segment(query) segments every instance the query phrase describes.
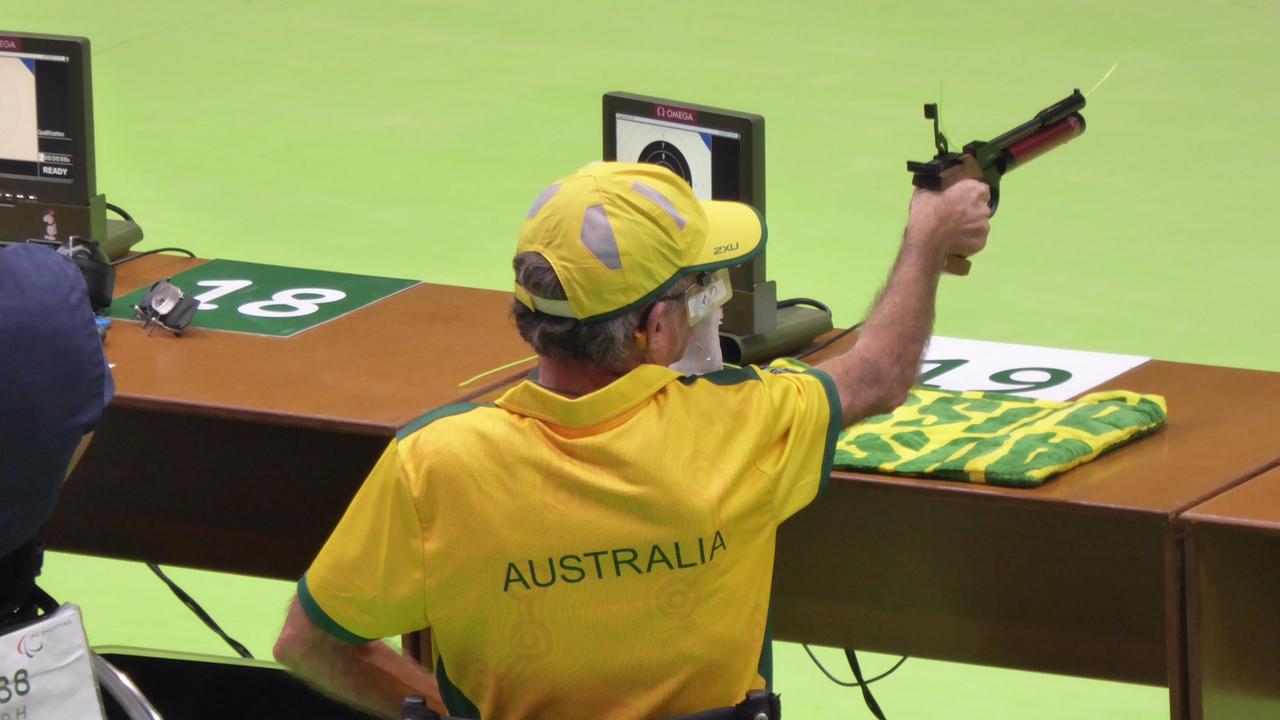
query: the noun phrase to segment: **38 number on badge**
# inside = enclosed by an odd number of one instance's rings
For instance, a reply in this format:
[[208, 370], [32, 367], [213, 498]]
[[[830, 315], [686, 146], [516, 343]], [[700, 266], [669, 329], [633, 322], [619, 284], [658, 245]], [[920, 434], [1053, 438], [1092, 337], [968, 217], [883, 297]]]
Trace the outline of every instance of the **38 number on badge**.
[[12, 681], [8, 678], [4, 676], [0, 676], [0, 705], [6, 704], [11, 701], [14, 697], [22, 697], [27, 695], [30, 691], [30, 685], [28, 673], [27, 669], [20, 669], [13, 676]]

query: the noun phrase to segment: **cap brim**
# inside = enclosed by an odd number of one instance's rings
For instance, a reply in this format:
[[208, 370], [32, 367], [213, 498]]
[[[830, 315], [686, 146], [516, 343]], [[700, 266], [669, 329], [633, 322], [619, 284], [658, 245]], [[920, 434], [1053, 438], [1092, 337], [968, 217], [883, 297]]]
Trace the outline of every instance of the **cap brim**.
[[737, 266], [754, 259], [764, 248], [767, 236], [767, 228], [763, 219], [755, 208], [744, 203], [721, 201], [703, 201], [702, 205], [707, 217], [708, 235], [700, 256], [696, 260], [696, 267], [686, 269], [699, 271]]

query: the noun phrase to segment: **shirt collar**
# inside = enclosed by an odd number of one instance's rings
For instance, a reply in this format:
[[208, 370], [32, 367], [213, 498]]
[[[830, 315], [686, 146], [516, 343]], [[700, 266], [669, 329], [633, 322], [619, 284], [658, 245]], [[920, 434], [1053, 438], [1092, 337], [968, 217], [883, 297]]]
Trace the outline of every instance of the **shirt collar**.
[[527, 380], [502, 395], [496, 402], [498, 406], [515, 413], [559, 425], [577, 428], [589, 427], [611, 419], [640, 405], [668, 384], [681, 376], [680, 372], [658, 365], [642, 364], [603, 388], [578, 398], [566, 398]]

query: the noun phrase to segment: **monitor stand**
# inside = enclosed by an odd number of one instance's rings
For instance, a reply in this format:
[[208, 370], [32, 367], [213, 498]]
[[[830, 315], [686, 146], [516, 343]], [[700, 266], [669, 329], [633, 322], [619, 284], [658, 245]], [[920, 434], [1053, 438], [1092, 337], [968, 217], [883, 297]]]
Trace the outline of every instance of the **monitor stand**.
[[132, 221], [112, 219], [106, 219], [106, 239], [100, 245], [110, 260], [116, 260], [127, 254], [131, 248], [143, 239], [143, 231], [137, 223]]
[[833, 329], [833, 322], [829, 312], [815, 307], [796, 305], [778, 308], [776, 285], [774, 281], [756, 281], [748, 292], [735, 287], [734, 297], [726, 307], [720, 335], [722, 354], [726, 362], [738, 365], [768, 361], [806, 347], [817, 337]]

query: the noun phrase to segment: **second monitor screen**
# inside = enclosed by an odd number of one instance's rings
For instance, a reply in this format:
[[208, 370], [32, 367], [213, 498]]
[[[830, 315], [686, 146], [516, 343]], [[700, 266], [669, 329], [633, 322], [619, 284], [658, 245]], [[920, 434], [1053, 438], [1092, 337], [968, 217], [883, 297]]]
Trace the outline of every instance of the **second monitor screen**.
[[73, 131], [70, 126], [69, 58], [18, 52], [0, 52], [0, 174], [28, 178], [67, 182], [74, 180], [74, 158], [71, 152]]

